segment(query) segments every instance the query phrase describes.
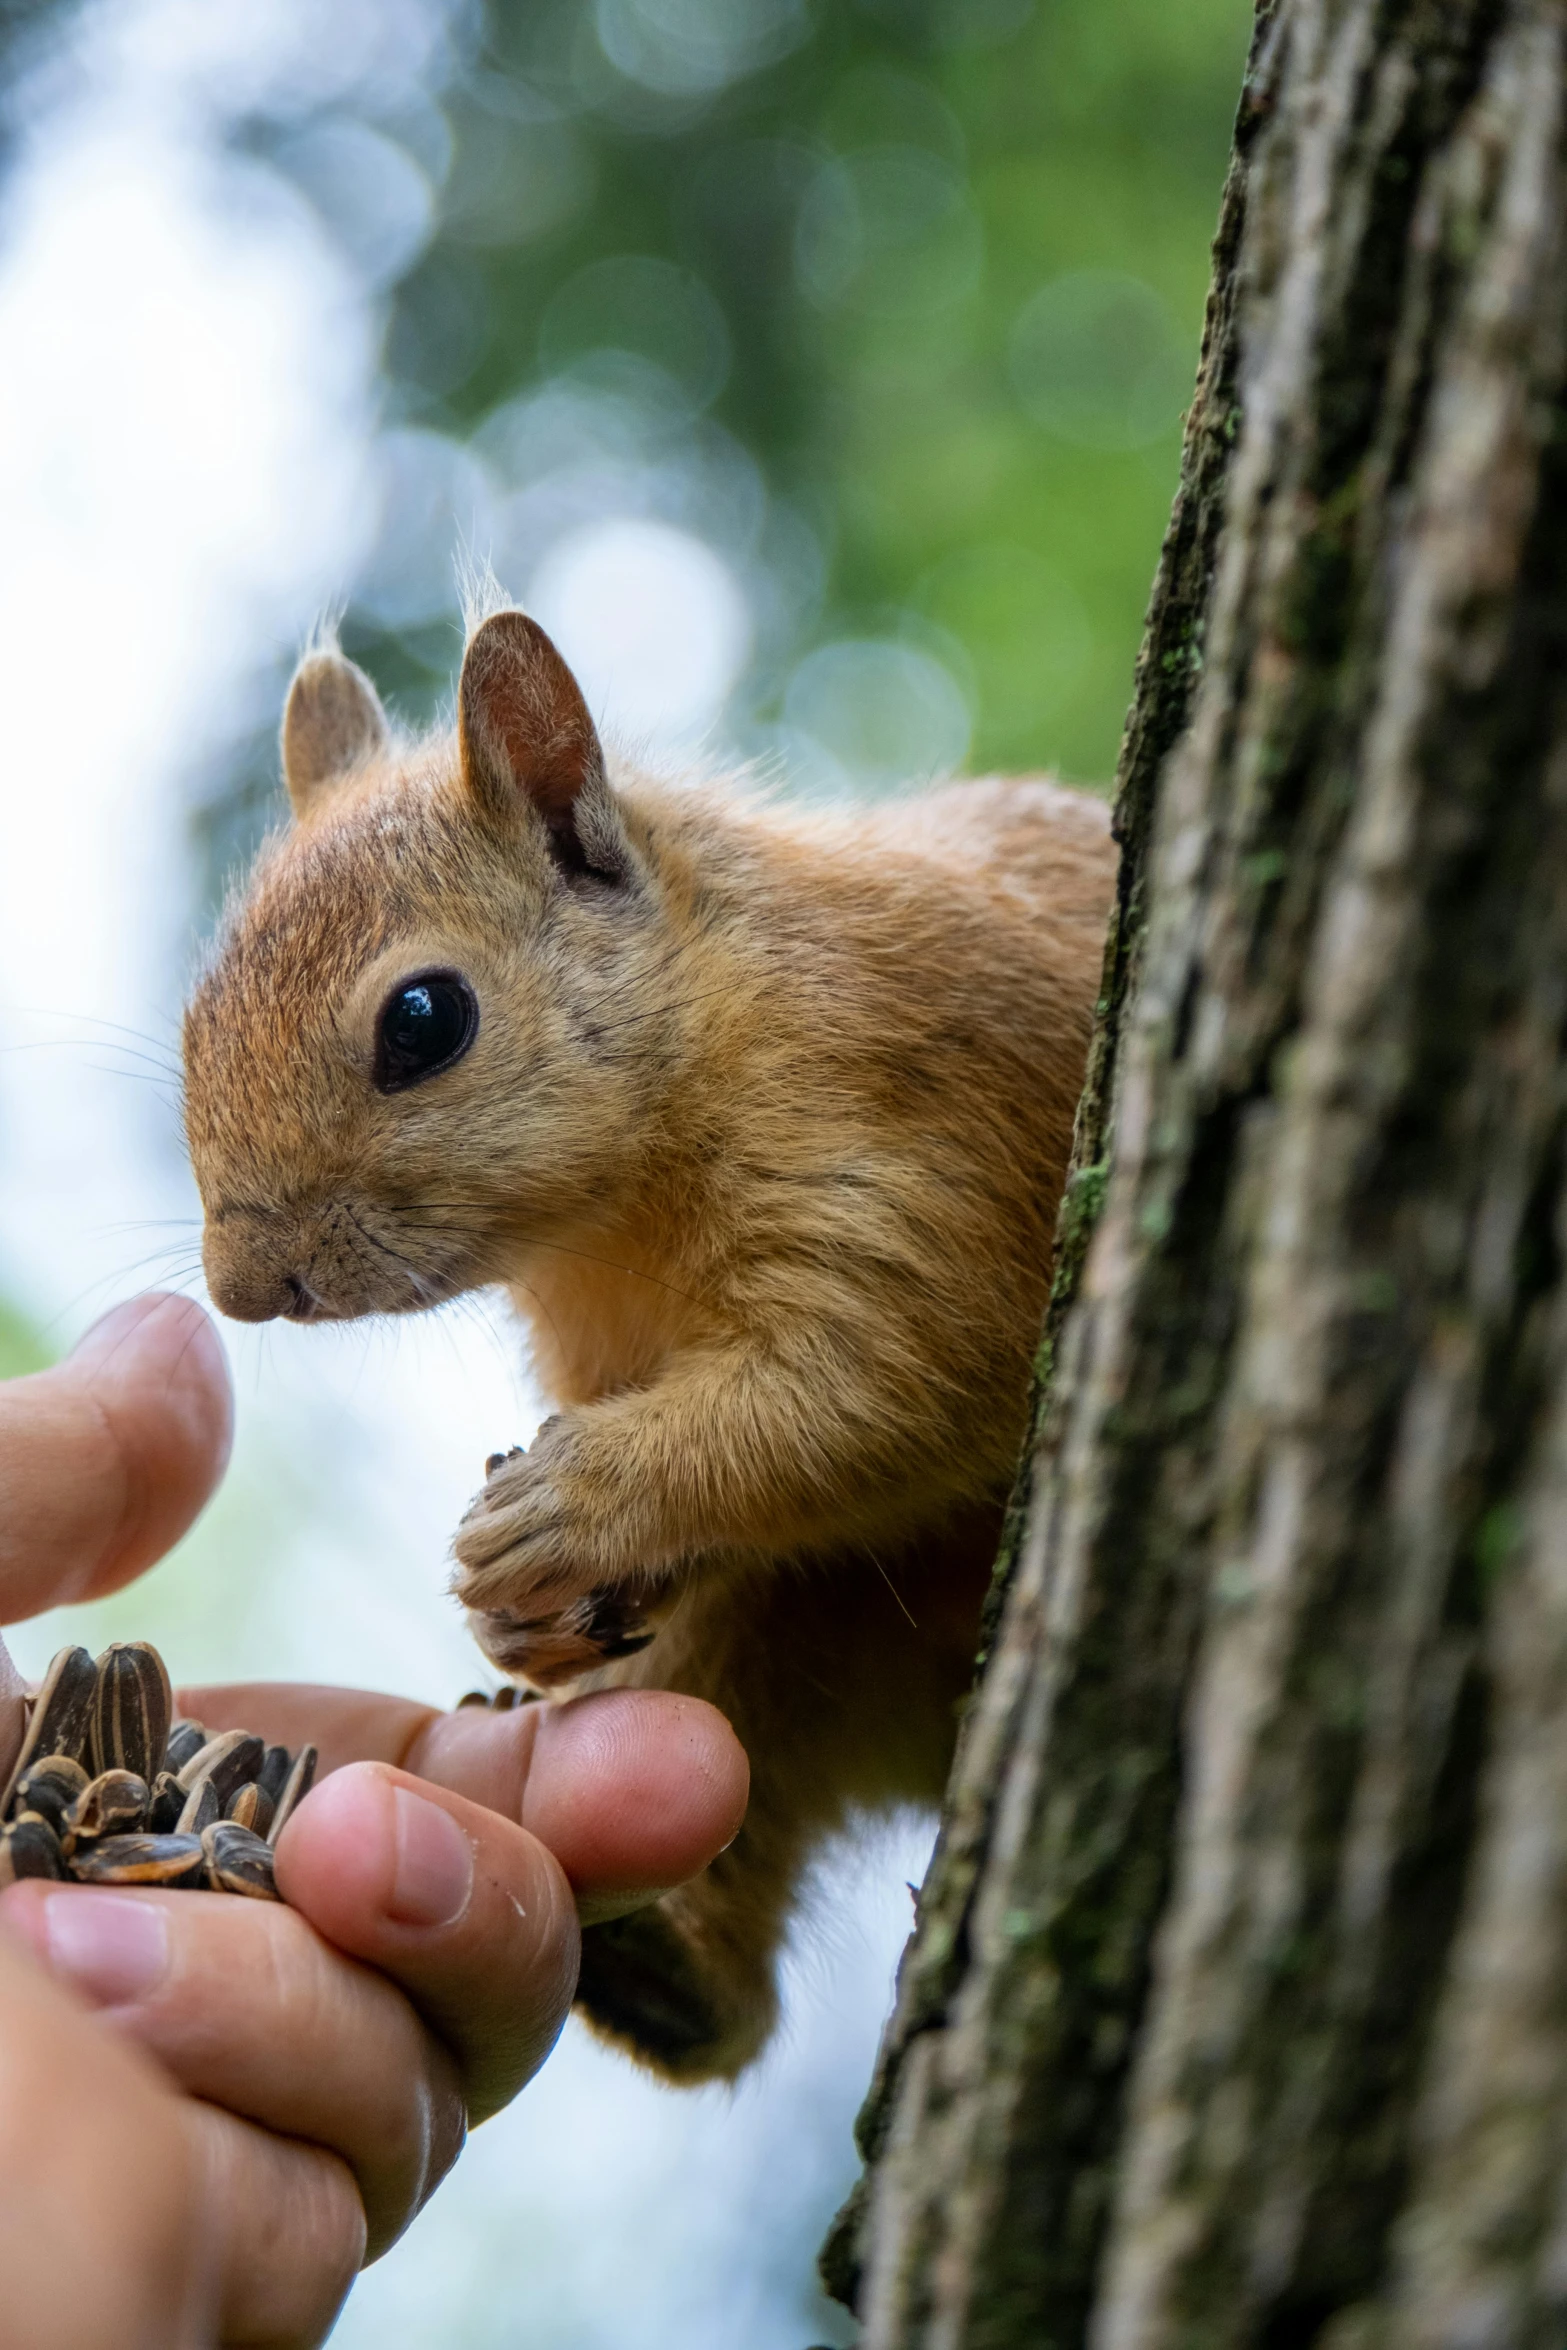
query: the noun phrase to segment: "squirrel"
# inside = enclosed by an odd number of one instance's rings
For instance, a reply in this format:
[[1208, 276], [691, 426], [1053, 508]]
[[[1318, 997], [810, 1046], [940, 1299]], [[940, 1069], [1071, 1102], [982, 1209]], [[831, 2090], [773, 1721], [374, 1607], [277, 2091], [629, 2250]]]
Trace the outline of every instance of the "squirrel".
[[553, 1411], [527, 1449], [497, 1454], [455, 1537], [456, 1590], [490, 1659], [539, 1693], [628, 1684], [698, 1694], [726, 1713], [752, 1759], [751, 1805], [738, 1839], [696, 1882], [585, 1936], [578, 2003], [592, 2025], [671, 2081], [731, 2078], [762, 2048], [776, 2017], [775, 1955], [814, 1845], [866, 1809], [940, 1802], [1020, 1441], [1102, 959], [1116, 860], [1104, 801], [1045, 779], [961, 781], [853, 809], [792, 807], [735, 781], [662, 779], [607, 756], [567, 663], [530, 617], [504, 608], [476, 625], [463, 657], [454, 731], [400, 739], [365, 674], [331, 647], [306, 655], [287, 696], [281, 755], [293, 817], [229, 909], [184, 1017], [185, 1126], [204, 1211], [204, 1269], [215, 1305], [240, 1320], [320, 1321], [423, 1310], [483, 1284], [511, 1292]]

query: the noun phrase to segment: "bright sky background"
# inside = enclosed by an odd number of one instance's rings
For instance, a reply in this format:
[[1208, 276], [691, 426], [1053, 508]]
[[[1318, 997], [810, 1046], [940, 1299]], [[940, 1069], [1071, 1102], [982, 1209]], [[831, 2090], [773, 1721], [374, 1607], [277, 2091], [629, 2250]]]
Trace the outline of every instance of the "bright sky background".
[[[20, 103], [21, 142], [0, 215], [0, 640], [5, 649], [4, 857], [0, 880], [0, 1285], [64, 1344], [106, 1304], [192, 1262], [195, 1204], [178, 1145], [169, 1070], [191, 934], [188, 797], [205, 760], [251, 721], [257, 684], [348, 582], [403, 477], [376, 415], [376, 282], [418, 245], [424, 202], [417, 165], [356, 149], [356, 169], [383, 171], [383, 200], [356, 242], [334, 241], [288, 182], [224, 144], [246, 109], [372, 99], [380, 116], [428, 114], [457, 0], [330, 0], [331, 41], [311, 0], [96, 0]], [[737, 2093], [678, 2097], [652, 2088], [573, 2029], [545, 2077], [511, 2114], [486, 2128], [408, 2242], [362, 2284], [335, 2339], [383, 2350], [529, 2344], [536, 2350], [800, 2350], [829, 2324], [802, 2291], [810, 2249], [854, 2168], [848, 2139], [927, 1838], [889, 1830], [873, 1870], [845, 1860], [826, 1872], [789, 1967], [789, 2024], [779, 2047]], [[467, 1311], [379, 1332], [225, 1331], [240, 1396], [240, 1441], [227, 1494], [189, 1545], [127, 1600], [21, 1629], [14, 1647], [34, 1671], [63, 1637], [146, 1634], [183, 1674], [285, 1672], [397, 1687], [446, 1703], [479, 1674], [444, 1584], [446, 1540], [491, 1448], [524, 1439], [539, 1416], [500, 1318]], [[613, 724], [654, 743], [687, 741], [711, 722], [745, 654], [750, 616], [720, 553], [669, 525], [609, 513], [553, 546], [527, 586]], [[454, 539], [476, 523], [445, 495], [431, 525]]]

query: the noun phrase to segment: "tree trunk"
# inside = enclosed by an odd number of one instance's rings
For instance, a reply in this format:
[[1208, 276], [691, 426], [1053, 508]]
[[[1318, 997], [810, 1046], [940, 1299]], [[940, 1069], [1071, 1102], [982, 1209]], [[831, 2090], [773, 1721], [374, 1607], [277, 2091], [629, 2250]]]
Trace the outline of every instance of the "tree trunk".
[[1030, 1452], [1003, 1571], [1004, 1595], [862, 2135], [869, 2183], [828, 2250], [835, 2285], [858, 2277], [866, 2350], [1383, 2350], [1567, 2343], [1567, 481], [1566, 0], [1262, 0], [1221, 221], [1204, 359], [1121, 768], [1125, 863]]

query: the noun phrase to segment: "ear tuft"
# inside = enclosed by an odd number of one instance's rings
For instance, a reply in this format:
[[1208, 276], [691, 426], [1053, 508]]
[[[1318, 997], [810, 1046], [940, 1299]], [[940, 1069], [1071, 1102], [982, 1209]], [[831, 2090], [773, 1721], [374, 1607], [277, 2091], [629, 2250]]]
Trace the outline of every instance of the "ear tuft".
[[576, 680], [547, 634], [521, 611], [497, 612], [480, 624], [466, 649], [459, 689], [459, 731], [463, 777], [471, 796], [490, 820], [514, 826], [520, 811], [530, 808], [545, 825], [553, 857], [569, 873], [617, 881], [624, 870], [614, 842], [618, 835], [599, 740]]
[[303, 818], [327, 787], [383, 749], [390, 735], [386, 718], [374, 685], [361, 669], [337, 652], [309, 653], [297, 668], [287, 697], [281, 734], [284, 777], [295, 814]]

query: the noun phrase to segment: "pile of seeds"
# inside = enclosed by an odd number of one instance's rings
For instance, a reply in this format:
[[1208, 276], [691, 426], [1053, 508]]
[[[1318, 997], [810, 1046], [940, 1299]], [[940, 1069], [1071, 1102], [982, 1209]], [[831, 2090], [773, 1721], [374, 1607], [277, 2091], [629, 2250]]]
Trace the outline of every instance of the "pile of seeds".
[[210, 1734], [199, 1721], [173, 1718], [169, 1677], [157, 1650], [145, 1643], [116, 1643], [96, 1661], [79, 1646], [57, 1653], [31, 1704], [23, 1740], [0, 1806], [0, 1885], [25, 1877], [214, 1890], [277, 1900], [272, 1853], [283, 1827], [313, 1782], [318, 1750], [307, 1744], [296, 1756], [241, 1729]]

